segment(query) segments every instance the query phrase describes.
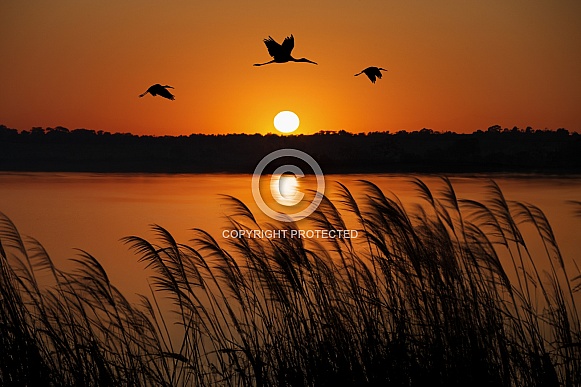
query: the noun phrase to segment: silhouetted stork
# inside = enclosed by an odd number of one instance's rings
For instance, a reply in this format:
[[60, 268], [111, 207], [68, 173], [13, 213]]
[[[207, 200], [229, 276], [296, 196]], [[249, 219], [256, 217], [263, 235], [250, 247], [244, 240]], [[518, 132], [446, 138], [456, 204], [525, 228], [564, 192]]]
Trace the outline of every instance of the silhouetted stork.
[[168, 99], [173, 100], [175, 99], [174, 95], [169, 91], [166, 89], [171, 88], [173, 89], [173, 87], [168, 85], [163, 86], [159, 84], [155, 84], [148, 88], [147, 91], [140, 95], [138, 97], [142, 97], [149, 93], [153, 96], [159, 95], [160, 96]]
[[363, 74], [364, 74], [370, 79], [372, 83], [376, 83], [376, 77], [380, 79], [382, 78], [381, 70], [382, 71], [389, 71], [387, 70], [382, 68], [374, 67], [368, 67], [360, 72], [360, 73], [354, 75], [357, 76]]
[[277, 43], [273, 38], [269, 36], [268, 39], [264, 39], [264, 42], [268, 50], [270, 56], [274, 58], [274, 59], [268, 62], [258, 64], [254, 64], [254, 66], [260, 66], [272, 63], [285, 63], [290, 61], [299, 62], [304, 62], [311, 63], [316, 65], [317, 63], [309, 60], [305, 58], [296, 59], [291, 56], [291, 53], [294, 47], [294, 38], [292, 34], [290, 36], [285, 38], [282, 44]]

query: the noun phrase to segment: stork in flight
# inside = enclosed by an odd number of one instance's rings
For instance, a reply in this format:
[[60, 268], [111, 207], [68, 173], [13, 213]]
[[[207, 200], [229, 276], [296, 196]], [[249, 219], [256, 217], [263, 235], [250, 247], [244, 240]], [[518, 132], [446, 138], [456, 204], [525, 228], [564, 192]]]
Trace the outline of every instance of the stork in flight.
[[163, 86], [159, 84], [155, 84], [148, 88], [143, 94], [139, 95], [139, 97], [142, 97], [149, 93], [153, 96], [159, 95], [160, 96], [170, 100], [174, 100], [175, 98], [173, 94], [168, 90], [166, 89], [171, 88], [173, 89], [173, 87], [168, 85]]
[[370, 79], [372, 83], [376, 83], [376, 77], [380, 79], [382, 78], [381, 70], [382, 71], [389, 71], [383, 68], [373, 67], [374, 66], [366, 68], [359, 73], [354, 75], [357, 76], [363, 74], [364, 74]]
[[282, 44], [277, 43], [273, 38], [269, 36], [268, 39], [264, 39], [264, 42], [268, 50], [270, 56], [274, 58], [273, 60], [264, 63], [254, 64], [254, 66], [260, 66], [273, 63], [285, 63], [290, 61], [299, 62], [304, 62], [311, 63], [316, 65], [317, 63], [307, 59], [303, 58], [296, 59], [291, 56], [291, 53], [294, 47], [294, 38], [292, 34], [290, 36], [285, 38]]

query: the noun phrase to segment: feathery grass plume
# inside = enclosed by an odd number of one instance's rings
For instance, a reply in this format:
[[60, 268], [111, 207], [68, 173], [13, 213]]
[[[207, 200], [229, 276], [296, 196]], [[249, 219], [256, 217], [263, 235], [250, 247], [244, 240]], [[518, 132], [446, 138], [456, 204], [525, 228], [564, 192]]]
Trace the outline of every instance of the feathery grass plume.
[[[578, 282], [578, 283], [573, 289], [574, 293], [575, 292], [581, 291], [581, 275], [581, 271], [577, 265], [574, 261], [576, 267], [577, 273], [580, 273], [571, 280], [574, 282]], [[574, 212], [575, 216], [581, 218], [581, 201], [568, 201], [567, 203], [575, 207]]]
[[[406, 207], [393, 193], [385, 194], [372, 182], [362, 181], [363, 193], [357, 198], [341, 183], [337, 202], [324, 197], [316, 211], [302, 222], [260, 224], [243, 202], [229, 196], [227, 223], [238, 231], [282, 229], [288, 233], [306, 228], [343, 230], [353, 221], [361, 238], [317, 240], [290, 237], [256, 238], [245, 232], [239, 238], [217, 239], [197, 228], [188, 243], [178, 243], [168, 230], [154, 224], [155, 242], [134, 236], [123, 239], [152, 271], [152, 299], [141, 296], [139, 306], [132, 305], [113, 285], [97, 260], [84, 251], [73, 261], [76, 269], [68, 274], [58, 269], [38, 242], [25, 243], [7, 218], [0, 215], [0, 310], [1, 342], [8, 350], [0, 354], [0, 382], [34, 384], [40, 381], [60, 385], [223, 385], [227, 386], [332, 385], [482, 385], [515, 386], [579, 385], [581, 381], [581, 326], [575, 300], [581, 276], [569, 279], [567, 257], [562, 256], [547, 217], [536, 206], [507, 200], [497, 184], [491, 181], [487, 201], [458, 198], [450, 180], [442, 177], [436, 190], [417, 178], [411, 180], [420, 202]], [[166, 314], [163, 298], [171, 299], [174, 314]], [[549, 271], [540, 272], [542, 261], [548, 262]], [[531, 246], [540, 241], [540, 250]]]
[[2, 301], [0, 309], [0, 338], [3, 348], [0, 364], [0, 383], [4, 385], [171, 385], [169, 358], [162, 350], [163, 345], [159, 343], [157, 333], [145, 314], [131, 305], [110, 282], [105, 272], [96, 259], [84, 252], [75, 261], [77, 269], [71, 273], [64, 272], [56, 267], [42, 246], [34, 239], [24, 240], [10, 221], [0, 213], [0, 240], [2, 244], [0, 287]]

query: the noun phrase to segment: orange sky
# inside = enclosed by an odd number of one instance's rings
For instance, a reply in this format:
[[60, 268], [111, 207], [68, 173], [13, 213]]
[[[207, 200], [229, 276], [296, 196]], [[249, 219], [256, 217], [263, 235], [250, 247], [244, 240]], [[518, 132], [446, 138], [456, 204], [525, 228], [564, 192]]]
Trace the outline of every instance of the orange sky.
[[[37, 126], [58, 126], [153, 135], [228, 132], [262, 133], [273, 132], [272, 118], [280, 110], [294, 110], [302, 120], [298, 133], [345, 129], [351, 132], [417, 130], [425, 127], [441, 131], [470, 132], [493, 125], [581, 130], [581, 2], [574, 0], [517, 1], [425, 0], [417, 1], [355, 0], [278, 1], [188, 0], [148, 1], [24, 0], [0, 2], [0, 124], [22, 130]], [[255, 67], [251, 64], [270, 60], [262, 40], [270, 35], [279, 42], [292, 33], [295, 38], [294, 57], [307, 57], [320, 64], [290, 63]], [[175, 101], [138, 95], [154, 83], [174, 85]], [[390, 69], [375, 85], [354, 74], [373, 64]]]

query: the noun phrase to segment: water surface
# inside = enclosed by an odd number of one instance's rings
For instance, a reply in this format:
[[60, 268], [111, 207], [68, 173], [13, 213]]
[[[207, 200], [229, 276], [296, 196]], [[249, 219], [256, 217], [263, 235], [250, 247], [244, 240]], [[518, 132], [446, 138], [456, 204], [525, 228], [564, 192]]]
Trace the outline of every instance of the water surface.
[[[219, 239], [223, 230], [230, 227], [225, 217], [232, 209], [224, 195], [233, 196], [245, 202], [261, 221], [269, 221], [258, 209], [251, 198], [251, 175], [213, 174], [189, 175], [46, 173], [0, 173], [0, 210], [14, 222], [22, 234], [33, 237], [42, 243], [57, 264], [66, 265], [67, 258], [76, 257], [79, 248], [97, 257], [107, 271], [112, 281], [127, 293], [148, 292], [144, 266], [120, 239], [131, 234], [151, 239], [155, 237], [149, 225], [156, 224], [169, 230], [179, 242], [187, 242], [193, 235], [191, 228], [202, 228]], [[548, 216], [563, 253], [575, 276], [574, 261], [579, 261], [581, 219], [573, 216], [573, 207], [567, 202], [581, 199], [581, 177], [528, 176], [524, 175], [466, 176], [449, 176], [458, 196], [478, 200], [486, 200], [488, 193], [486, 187], [492, 177], [497, 182], [508, 199], [527, 202], [539, 206]], [[358, 180], [370, 180], [386, 192], [393, 192], [408, 206], [419, 201], [416, 188], [411, 184], [409, 175], [327, 175], [327, 193], [331, 199], [337, 198], [337, 181], [343, 183], [360, 199], [364, 193]], [[437, 176], [419, 176], [435, 193], [443, 186]], [[304, 184], [309, 188], [308, 177]]]

